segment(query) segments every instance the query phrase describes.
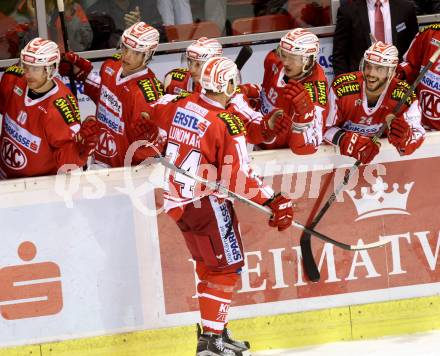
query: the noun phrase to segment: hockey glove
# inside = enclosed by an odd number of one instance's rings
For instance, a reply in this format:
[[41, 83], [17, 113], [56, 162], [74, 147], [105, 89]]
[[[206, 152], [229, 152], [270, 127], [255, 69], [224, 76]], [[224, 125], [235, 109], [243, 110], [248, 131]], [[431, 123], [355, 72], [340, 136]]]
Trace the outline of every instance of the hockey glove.
[[390, 114], [386, 117], [387, 123], [389, 119], [391, 121], [388, 134], [388, 138], [389, 142], [397, 148], [404, 148], [408, 143], [411, 139], [411, 128], [407, 121], [401, 116], [394, 118], [393, 119], [394, 115]]
[[293, 121], [296, 127], [306, 126], [311, 123], [314, 117], [314, 106], [307, 91], [301, 83], [296, 81], [290, 80], [286, 85], [284, 89], [285, 100], [289, 104], [287, 105], [288, 111], [288, 115], [293, 117]]
[[397, 79], [404, 80], [406, 79], [406, 73], [403, 67], [399, 64], [396, 69], [395, 74], [395, 76]]
[[292, 123], [292, 119], [284, 114], [284, 112], [280, 109], [274, 109], [263, 117], [262, 124], [262, 129], [264, 138], [274, 138], [275, 136], [287, 131], [291, 129]]
[[89, 74], [92, 70], [93, 66], [91, 62], [81, 57], [77, 54], [71, 51], [64, 54], [60, 63], [59, 68], [59, 72], [61, 76], [72, 76], [73, 74], [74, 79], [79, 81], [84, 82]]
[[98, 142], [99, 138], [99, 133], [101, 125], [94, 116], [88, 116], [81, 125], [81, 127], [77, 134], [74, 136], [74, 140], [76, 143], [78, 148], [80, 159], [86, 160], [89, 155], [93, 153]]
[[142, 117], [137, 120], [134, 125], [132, 133], [133, 135], [134, 141], [145, 140], [152, 144], [156, 144], [158, 140], [159, 136], [159, 128], [150, 117], [149, 113], [143, 112]]
[[343, 135], [339, 141], [340, 153], [344, 155], [349, 156], [361, 161], [361, 163], [366, 164], [370, 163], [379, 152], [380, 146], [372, 141], [369, 137], [363, 136], [356, 133], [347, 131]]
[[293, 207], [292, 200], [285, 198], [280, 192], [273, 197], [265, 202], [263, 205], [271, 208], [272, 214], [269, 220], [269, 225], [272, 227], [277, 227], [278, 231], [282, 231], [290, 227], [293, 220]]
[[238, 90], [245, 95], [246, 98], [250, 106], [255, 109], [259, 107], [260, 101], [260, 93], [261, 89], [259, 85], [253, 84], [243, 84], [238, 86]]

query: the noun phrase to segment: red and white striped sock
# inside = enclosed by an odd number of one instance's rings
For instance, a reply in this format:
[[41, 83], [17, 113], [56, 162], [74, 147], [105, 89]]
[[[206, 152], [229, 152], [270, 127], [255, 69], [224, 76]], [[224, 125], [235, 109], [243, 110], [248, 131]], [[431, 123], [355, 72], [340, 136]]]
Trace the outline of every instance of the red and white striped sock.
[[210, 332], [220, 334], [223, 332], [224, 326], [228, 319], [228, 314], [233, 291], [227, 292], [209, 287], [204, 283], [199, 284], [199, 297], [198, 295], [201, 316], [203, 329], [204, 332]]

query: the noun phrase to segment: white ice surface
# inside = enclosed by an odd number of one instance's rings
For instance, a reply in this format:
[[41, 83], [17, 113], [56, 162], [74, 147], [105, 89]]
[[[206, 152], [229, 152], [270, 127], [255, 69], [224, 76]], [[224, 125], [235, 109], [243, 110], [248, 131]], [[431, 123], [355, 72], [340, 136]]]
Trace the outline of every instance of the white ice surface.
[[288, 350], [277, 350], [253, 352], [251, 356], [267, 356], [271, 355], [288, 356], [440, 356], [440, 331], [434, 331], [429, 333], [406, 335], [394, 337], [389, 337], [373, 340], [341, 342]]

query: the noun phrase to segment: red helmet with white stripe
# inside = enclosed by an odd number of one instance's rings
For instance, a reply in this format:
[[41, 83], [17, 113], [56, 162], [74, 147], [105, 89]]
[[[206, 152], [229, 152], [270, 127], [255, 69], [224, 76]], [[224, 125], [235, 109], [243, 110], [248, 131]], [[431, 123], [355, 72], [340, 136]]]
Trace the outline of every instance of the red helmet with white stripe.
[[[20, 61], [22, 65], [24, 64], [32, 66], [41, 66], [46, 67], [49, 81], [56, 74], [60, 60], [60, 52], [58, 46], [55, 42], [38, 37], [31, 40], [22, 50], [20, 54]], [[50, 67], [54, 66], [54, 68]]]
[[210, 39], [206, 37], [202, 37], [190, 44], [186, 51], [186, 55], [187, 59], [201, 61], [205, 61], [210, 58], [215, 57], [220, 57], [223, 55], [223, 51], [222, 46], [218, 40], [214, 39]]
[[121, 37], [121, 44], [126, 47], [132, 50], [145, 53], [147, 59], [151, 58], [156, 50], [159, 43], [159, 38], [160, 36], [158, 30], [144, 22], [137, 22], [124, 31]]
[[55, 42], [41, 38], [33, 38], [22, 50], [20, 56], [21, 62], [25, 64], [36, 66], [48, 66], [60, 63], [60, 52], [58, 46]]
[[393, 45], [384, 43], [380, 41], [376, 42], [367, 49], [364, 54], [363, 60], [373, 64], [389, 67], [396, 67], [399, 61], [397, 48]]
[[290, 54], [303, 56], [303, 60], [304, 64], [305, 64], [311, 56], [314, 62], [315, 61], [319, 52], [319, 41], [318, 37], [314, 34], [304, 29], [300, 28], [297, 28], [290, 31], [285, 35], [281, 38], [279, 46], [280, 46], [280, 49]]
[[[239, 75], [238, 69], [235, 63], [231, 59], [224, 57], [214, 57], [207, 60], [204, 64], [201, 71], [201, 78], [200, 83], [203, 89], [218, 93], [224, 93], [229, 97], [233, 95], [236, 89], [238, 83]], [[228, 91], [228, 85], [232, 81], [233, 87], [233, 91]]]

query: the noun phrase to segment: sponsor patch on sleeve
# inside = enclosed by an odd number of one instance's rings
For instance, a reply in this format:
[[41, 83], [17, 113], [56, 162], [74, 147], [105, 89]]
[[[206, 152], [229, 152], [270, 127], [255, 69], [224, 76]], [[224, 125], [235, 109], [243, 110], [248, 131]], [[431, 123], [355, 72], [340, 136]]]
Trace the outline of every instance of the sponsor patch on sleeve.
[[343, 74], [336, 77], [333, 82], [332, 86], [335, 88], [344, 83], [352, 82], [357, 80], [358, 78], [358, 76], [354, 73], [346, 73], [348, 74]]
[[[399, 81], [396, 86], [393, 90], [391, 94], [391, 98], [396, 101], [400, 101], [404, 96], [406, 92], [410, 87], [409, 84], [404, 81]], [[409, 106], [416, 100], [416, 94], [413, 92], [412, 94], [408, 96], [405, 103], [408, 107]]]
[[13, 66], [9, 66], [5, 71], [5, 73], [11, 74], [15, 75], [19, 77], [23, 76], [24, 72], [23, 68], [17, 65], [11, 65]]
[[228, 130], [229, 134], [233, 136], [241, 134], [245, 134], [246, 132], [244, 125], [240, 118], [236, 115], [226, 112], [222, 112], [217, 115], [225, 124]]
[[81, 119], [79, 107], [76, 99], [72, 94], [68, 94], [67, 97], [75, 114], [76, 120], [77, 122], [81, 122]]
[[138, 86], [143, 94], [145, 99], [147, 102], [151, 102], [155, 101], [164, 95], [164, 91], [162, 83], [156, 78], [151, 79], [147, 78], [149, 79], [143, 79], [138, 81]]
[[338, 97], [342, 97], [348, 95], [357, 94], [355, 93], [360, 93], [361, 87], [359, 83], [346, 83], [339, 86], [335, 89], [335, 92]]
[[182, 68], [178, 68], [174, 70], [170, 72], [170, 73], [172, 80], [180, 81], [180, 82], [184, 81], [187, 75], [188, 71], [187, 69]]
[[314, 86], [313, 82], [305, 82], [304, 85], [304, 87], [311, 99], [312, 103], [316, 103], [317, 101], [317, 97]]
[[327, 91], [327, 83], [324, 81], [317, 81], [315, 82], [317, 93], [317, 99], [318, 103], [322, 106], [324, 106], [326, 105], [328, 100]]
[[181, 90], [178, 95], [174, 98], [173, 97], [172, 102], [176, 102], [187, 97], [191, 95], [191, 93], [184, 90]]
[[61, 97], [54, 100], [53, 103], [56, 108], [61, 115], [66, 124], [70, 126], [70, 125], [81, 122], [80, 121], [79, 112], [79, 109], [77, 114], [74, 109], [71, 105], [71, 103], [70, 99], [67, 99], [63, 97]]
[[422, 33], [430, 29], [436, 30], [440, 30], [440, 23], [434, 23], [436, 24], [431, 24], [424, 27], [420, 30], [420, 33]]

